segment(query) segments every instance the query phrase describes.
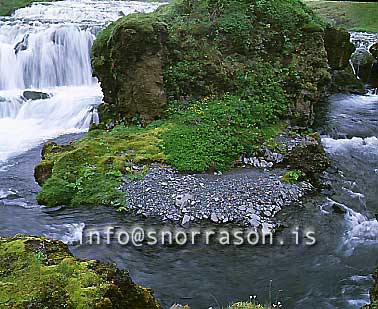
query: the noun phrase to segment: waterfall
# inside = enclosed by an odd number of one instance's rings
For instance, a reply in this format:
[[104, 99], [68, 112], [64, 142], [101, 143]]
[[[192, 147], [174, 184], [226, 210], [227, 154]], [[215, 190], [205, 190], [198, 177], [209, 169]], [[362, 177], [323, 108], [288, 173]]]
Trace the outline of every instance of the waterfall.
[[[98, 122], [97, 107], [101, 102], [102, 94], [100, 86], [92, 74], [90, 51], [96, 35], [101, 28], [122, 16], [135, 12], [152, 12], [162, 3], [151, 3], [103, 0], [67, 0], [63, 1], [35, 3], [28, 7], [16, 10], [11, 17], [0, 17], [0, 162], [29, 149], [48, 139], [56, 137], [62, 134], [86, 131], [92, 122]], [[27, 100], [23, 95], [25, 89], [46, 93], [46, 99]]]

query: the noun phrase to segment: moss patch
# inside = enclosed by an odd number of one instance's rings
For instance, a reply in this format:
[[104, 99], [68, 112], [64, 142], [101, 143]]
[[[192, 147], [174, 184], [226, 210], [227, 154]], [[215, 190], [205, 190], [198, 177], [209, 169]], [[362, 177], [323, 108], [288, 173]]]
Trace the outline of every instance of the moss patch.
[[[109, 205], [117, 207], [125, 207], [125, 196], [119, 189], [125, 175], [132, 177], [143, 174], [148, 163], [165, 161], [165, 156], [161, 149], [161, 141], [159, 137], [166, 129], [165, 127], [149, 127], [144, 129], [137, 127], [127, 127], [121, 124], [110, 132], [99, 130], [92, 130], [81, 140], [70, 145], [69, 150], [64, 152], [45, 152], [44, 159], [41, 163], [44, 167], [46, 162], [53, 162], [52, 177], [45, 182], [37, 197], [38, 202], [49, 206], [64, 205], [76, 206], [81, 205]], [[140, 167], [135, 169], [136, 164]], [[36, 170], [40, 169], [37, 165]]]
[[0, 238], [0, 307], [17, 308], [99, 308], [107, 307], [122, 308], [161, 308], [153, 297], [150, 290], [141, 287], [134, 284], [126, 271], [119, 271], [113, 266], [90, 260], [82, 260], [74, 258], [69, 251], [67, 246], [59, 241], [51, 240], [41, 237], [31, 237], [19, 235], [9, 238]]
[[304, 2], [327, 20], [338, 26], [347, 28], [348, 30], [370, 32], [378, 32], [378, 25], [377, 21], [378, 11], [378, 3], [370, 2], [359, 2], [337, 1], [304, 0]]

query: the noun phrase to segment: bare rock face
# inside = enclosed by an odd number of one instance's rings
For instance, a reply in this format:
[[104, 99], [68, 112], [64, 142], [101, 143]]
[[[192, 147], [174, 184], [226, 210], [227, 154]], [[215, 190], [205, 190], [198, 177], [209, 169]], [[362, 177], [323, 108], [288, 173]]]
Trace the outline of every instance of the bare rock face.
[[[105, 104], [99, 108], [100, 117], [102, 122], [109, 120], [134, 120], [146, 125], [156, 119], [161, 118], [164, 114], [167, 101], [163, 86], [163, 67], [165, 51], [164, 43], [167, 37], [167, 25], [161, 22], [155, 21], [149, 14], [143, 15], [136, 14], [134, 18], [126, 18], [117, 22], [117, 26], [108, 28], [105, 32], [100, 33], [93, 50], [92, 58], [95, 75], [99, 77], [104, 93]], [[109, 40], [108, 31], [112, 32]]]

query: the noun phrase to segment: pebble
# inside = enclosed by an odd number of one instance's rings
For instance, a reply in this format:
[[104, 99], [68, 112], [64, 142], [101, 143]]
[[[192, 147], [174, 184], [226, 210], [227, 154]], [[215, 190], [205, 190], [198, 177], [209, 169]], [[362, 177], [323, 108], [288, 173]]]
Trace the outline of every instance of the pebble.
[[209, 220], [215, 224], [231, 222], [241, 226], [247, 226], [257, 227], [266, 222], [266, 228], [274, 229], [275, 225], [274, 217], [282, 208], [298, 201], [300, 197], [314, 189], [309, 183], [303, 182], [294, 185], [281, 182], [280, 177], [285, 171], [274, 169], [270, 171], [252, 168], [235, 169], [231, 172], [222, 174], [185, 174], [179, 173], [168, 167], [153, 165], [142, 180], [126, 179], [122, 187], [127, 193], [127, 204], [137, 214], [149, 217], [162, 218], [184, 225], [190, 222], [198, 222], [204, 220]]

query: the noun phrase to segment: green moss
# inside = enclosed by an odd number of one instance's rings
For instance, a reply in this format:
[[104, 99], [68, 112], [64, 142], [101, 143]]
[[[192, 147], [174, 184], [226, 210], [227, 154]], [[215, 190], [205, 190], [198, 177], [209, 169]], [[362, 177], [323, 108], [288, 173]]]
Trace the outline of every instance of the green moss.
[[[145, 169], [144, 165], [154, 162], [164, 162], [165, 157], [160, 148], [161, 141], [158, 136], [166, 129], [164, 127], [160, 128], [151, 127], [144, 129], [136, 127], [128, 127], [121, 125], [110, 132], [99, 130], [92, 130], [81, 140], [72, 144], [69, 151], [46, 153], [45, 160], [54, 162], [52, 177], [45, 182], [37, 197], [38, 202], [49, 206], [64, 205], [76, 206], [81, 205], [109, 205], [117, 207], [125, 207], [125, 196], [119, 189], [125, 175], [132, 175], [144, 173]], [[134, 169], [133, 165], [140, 165], [141, 169]]]
[[286, 173], [281, 177], [282, 181], [283, 181], [289, 184], [294, 184], [299, 182], [303, 177], [303, 173], [299, 170], [293, 170]]
[[0, 287], [0, 307], [15, 308], [96, 308], [105, 303], [115, 307], [122, 307], [129, 305], [134, 308], [161, 308], [148, 290], [133, 284], [127, 273], [116, 270], [114, 266], [102, 264], [96, 261], [75, 259], [70, 253], [67, 246], [60, 242], [43, 238], [31, 237], [19, 235], [11, 238], [0, 238], [0, 272], [1, 276]]
[[313, 0], [305, 0], [304, 2], [327, 20], [338, 26], [346, 28], [353, 31], [378, 32], [378, 25], [377, 21], [378, 11], [378, 3], [366, 2], [331, 1]]

